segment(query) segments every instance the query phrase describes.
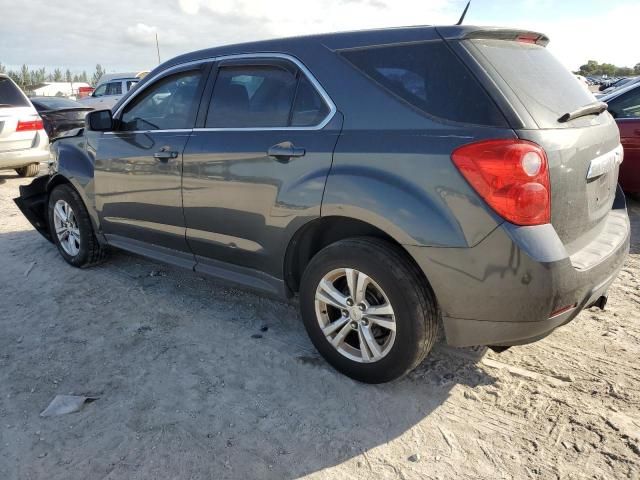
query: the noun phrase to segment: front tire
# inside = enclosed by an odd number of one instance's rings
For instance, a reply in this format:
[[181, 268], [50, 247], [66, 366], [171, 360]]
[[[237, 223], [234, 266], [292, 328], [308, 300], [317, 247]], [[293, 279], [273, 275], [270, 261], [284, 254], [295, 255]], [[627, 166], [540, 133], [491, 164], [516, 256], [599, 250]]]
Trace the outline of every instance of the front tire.
[[53, 189], [49, 197], [48, 210], [48, 217], [51, 236], [61, 255], [70, 265], [80, 268], [88, 267], [99, 263], [104, 260], [106, 253], [105, 248], [99, 244], [95, 236], [89, 215], [80, 196], [75, 189], [68, 185], [59, 185]]
[[305, 327], [314, 345], [325, 359], [337, 370], [356, 380], [368, 383], [382, 383], [402, 377], [417, 366], [431, 350], [438, 333], [439, 313], [434, 294], [418, 269], [401, 249], [390, 243], [376, 238], [361, 237], [339, 241], [324, 248], [310, 262], [303, 275], [300, 292], [300, 307]]
[[35, 177], [39, 172], [40, 167], [39, 163], [33, 163], [26, 166], [15, 169], [18, 175], [22, 177]]

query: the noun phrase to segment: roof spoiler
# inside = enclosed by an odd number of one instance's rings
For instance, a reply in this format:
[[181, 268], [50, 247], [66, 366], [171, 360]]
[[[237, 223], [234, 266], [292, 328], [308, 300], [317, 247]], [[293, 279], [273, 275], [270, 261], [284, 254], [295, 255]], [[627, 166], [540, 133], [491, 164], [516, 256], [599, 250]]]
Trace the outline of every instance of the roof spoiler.
[[515, 41], [524, 43], [535, 44], [546, 47], [549, 42], [549, 38], [542, 33], [524, 30], [514, 29], [508, 29], [497, 27], [450, 26], [436, 27], [443, 39], [450, 40], [481, 39], [490, 39], [510, 41]]

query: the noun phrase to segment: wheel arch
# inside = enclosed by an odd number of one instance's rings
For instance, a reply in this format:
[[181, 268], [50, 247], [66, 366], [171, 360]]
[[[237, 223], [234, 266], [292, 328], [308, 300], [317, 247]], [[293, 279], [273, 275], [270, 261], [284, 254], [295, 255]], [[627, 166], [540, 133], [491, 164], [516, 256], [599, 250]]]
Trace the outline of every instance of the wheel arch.
[[397, 239], [386, 233], [379, 227], [361, 220], [350, 217], [333, 215], [319, 218], [307, 223], [296, 231], [288, 244], [284, 258], [283, 274], [286, 287], [290, 295], [299, 292], [301, 278], [307, 266], [313, 257], [321, 250], [329, 245], [348, 238], [361, 237], [374, 237], [385, 241], [400, 250], [415, 267], [428, 286], [428, 280], [413, 258]]

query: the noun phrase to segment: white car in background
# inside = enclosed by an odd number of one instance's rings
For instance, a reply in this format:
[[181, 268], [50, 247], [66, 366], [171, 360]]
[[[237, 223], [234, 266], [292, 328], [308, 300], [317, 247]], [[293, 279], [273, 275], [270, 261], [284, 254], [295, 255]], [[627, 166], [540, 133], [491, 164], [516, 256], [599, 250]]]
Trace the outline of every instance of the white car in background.
[[30, 101], [17, 85], [6, 75], [0, 74], [0, 169], [15, 169], [20, 176], [31, 177], [38, 175], [40, 163], [49, 160], [49, 139], [44, 128], [43, 121]]
[[97, 86], [91, 95], [77, 100], [82, 104], [97, 109], [110, 109], [149, 72], [146, 71], [139, 72], [112, 74], [105, 74], [99, 81]]

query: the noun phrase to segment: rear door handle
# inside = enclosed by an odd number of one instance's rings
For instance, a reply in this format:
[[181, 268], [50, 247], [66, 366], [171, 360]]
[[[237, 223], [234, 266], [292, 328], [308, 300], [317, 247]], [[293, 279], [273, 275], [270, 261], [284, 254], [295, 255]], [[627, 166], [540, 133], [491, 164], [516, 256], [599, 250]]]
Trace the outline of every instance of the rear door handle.
[[167, 161], [171, 159], [174, 159], [178, 157], [178, 152], [174, 151], [170, 151], [170, 147], [163, 147], [157, 152], [153, 155], [155, 159], [163, 161]]
[[287, 161], [294, 157], [302, 157], [306, 154], [306, 150], [303, 148], [296, 147], [293, 143], [288, 141], [280, 143], [269, 148], [267, 154], [270, 156], [275, 158], [280, 161]]

